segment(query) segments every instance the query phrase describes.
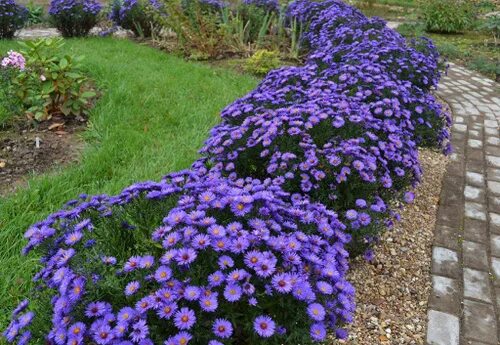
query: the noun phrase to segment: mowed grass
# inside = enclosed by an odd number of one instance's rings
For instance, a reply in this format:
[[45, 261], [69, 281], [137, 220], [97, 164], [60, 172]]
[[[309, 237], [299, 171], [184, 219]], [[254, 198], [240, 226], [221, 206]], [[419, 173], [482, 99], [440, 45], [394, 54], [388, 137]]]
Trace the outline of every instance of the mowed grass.
[[[212, 68], [203, 64], [191, 63], [148, 47], [125, 40], [97, 39], [69, 40], [64, 48], [74, 54], [85, 55], [84, 65], [103, 91], [103, 95], [90, 115], [89, 128], [84, 135], [86, 145], [80, 163], [69, 167], [57, 168], [49, 174], [32, 178], [27, 187], [8, 197], [0, 199], [0, 330], [4, 329], [7, 324], [11, 308], [26, 295], [31, 287], [30, 279], [37, 266], [37, 258], [33, 256], [21, 257], [20, 252], [24, 244], [23, 234], [29, 225], [42, 219], [80, 193], [97, 194], [103, 193], [114, 194], [135, 181], [148, 180], [159, 180], [164, 174], [188, 167], [197, 157], [197, 151], [207, 136], [210, 128], [219, 121], [219, 112], [226, 105], [256, 86], [257, 80], [228, 70]], [[19, 48], [15, 42], [0, 42], [0, 56], [10, 49]]]

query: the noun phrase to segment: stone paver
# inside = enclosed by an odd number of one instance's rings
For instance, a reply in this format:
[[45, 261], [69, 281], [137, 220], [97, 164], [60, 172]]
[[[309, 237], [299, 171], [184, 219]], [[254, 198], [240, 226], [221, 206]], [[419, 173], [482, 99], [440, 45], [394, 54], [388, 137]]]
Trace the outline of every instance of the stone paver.
[[499, 345], [500, 315], [500, 134], [499, 130], [500, 116], [500, 85], [452, 63], [448, 75], [443, 77], [437, 94], [448, 103], [453, 113], [454, 123], [452, 127], [452, 144], [454, 148], [443, 183], [436, 225], [431, 272], [433, 288], [429, 298], [427, 345]]
[[[40, 38], [47, 38], [60, 37], [61, 35], [56, 28], [45, 28], [41, 27], [39, 28], [24, 28], [17, 31], [15, 37], [22, 40], [32, 40]], [[125, 30], [121, 28], [118, 28], [112, 32], [113, 37], [120, 38], [124, 38], [133, 37], [133, 34], [129, 30]], [[90, 31], [90, 35], [98, 36], [102, 32], [102, 28], [95, 27]]]

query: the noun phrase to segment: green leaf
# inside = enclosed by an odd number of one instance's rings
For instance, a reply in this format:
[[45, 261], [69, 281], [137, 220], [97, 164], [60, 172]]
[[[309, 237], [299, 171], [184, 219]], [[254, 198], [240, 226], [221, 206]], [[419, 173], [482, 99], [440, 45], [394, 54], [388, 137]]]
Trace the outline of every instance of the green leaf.
[[86, 91], [82, 93], [81, 97], [84, 98], [91, 98], [96, 96], [96, 92], [92, 91]]
[[78, 73], [74, 72], [68, 72], [67, 71], [66, 76], [73, 79], [77, 79], [82, 77], [82, 75]]
[[43, 88], [42, 89], [44, 93], [50, 93], [54, 91], [55, 90], [54, 86], [51, 82], [47, 82], [43, 84]]
[[59, 63], [59, 67], [62, 69], [65, 69], [68, 65], [68, 60], [66, 58], [62, 58]]

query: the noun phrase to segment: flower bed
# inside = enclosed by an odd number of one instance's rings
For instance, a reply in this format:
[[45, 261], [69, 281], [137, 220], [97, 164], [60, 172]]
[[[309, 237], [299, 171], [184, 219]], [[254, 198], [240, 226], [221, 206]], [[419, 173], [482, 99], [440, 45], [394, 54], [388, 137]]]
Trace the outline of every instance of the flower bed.
[[51, 344], [81, 344], [91, 342], [102, 344], [230, 344], [307, 344], [324, 341], [330, 331], [340, 338], [346, 338], [345, 324], [351, 322], [353, 310], [353, 289], [345, 279], [349, 255], [361, 254], [398, 216], [396, 210], [400, 203], [413, 201], [412, 187], [418, 183], [421, 173], [417, 146], [430, 146], [448, 151], [449, 118], [429, 92], [438, 82], [437, 56], [430, 42], [424, 41], [408, 46], [402, 38], [378, 20], [367, 19], [359, 12], [337, 0], [318, 3], [300, 0], [292, 5], [289, 12], [308, 27], [304, 36], [309, 48], [309, 57], [304, 67], [287, 67], [271, 72], [254, 91], [226, 108], [222, 113], [222, 123], [215, 127], [201, 152], [204, 156], [187, 171], [168, 175], [159, 183], [147, 182], [131, 186], [117, 196], [83, 196], [28, 230], [26, 252], [35, 249], [41, 254], [43, 267], [36, 277], [41, 302], [34, 303], [34, 308], [41, 311], [42, 317], [35, 319], [30, 331], [24, 331], [33, 320], [33, 312], [24, 312], [27, 302], [20, 305], [4, 335], [11, 342], [25, 343], [28, 338], [44, 339]]

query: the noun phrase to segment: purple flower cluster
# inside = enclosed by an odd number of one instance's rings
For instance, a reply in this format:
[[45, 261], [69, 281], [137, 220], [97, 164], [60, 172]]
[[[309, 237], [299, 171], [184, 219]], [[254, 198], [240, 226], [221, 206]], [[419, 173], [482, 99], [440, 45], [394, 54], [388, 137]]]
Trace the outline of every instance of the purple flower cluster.
[[[131, 186], [115, 197], [99, 196], [89, 198], [85, 196], [30, 228], [25, 235], [29, 241], [25, 253], [37, 248], [44, 248], [43, 267], [34, 279], [40, 287], [54, 290], [52, 301], [52, 328], [45, 340], [51, 344], [186, 344], [192, 339], [201, 344], [218, 344], [232, 338], [239, 344], [255, 343], [264, 338], [276, 339], [277, 343], [287, 340], [304, 343], [308, 337], [323, 342], [329, 329], [343, 333], [342, 324], [352, 321], [354, 289], [345, 279], [348, 263], [348, 253], [344, 248], [349, 239], [336, 213], [319, 204], [311, 203], [304, 197], [295, 196], [290, 204], [290, 195], [269, 179], [261, 181], [250, 178], [231, 180], [222, 177], [215, 171], [207, 171], [201, 166], [197, 169], [169, 175], [159, 183], [147, 182]], [[145, 200], [154, 205], [173, 202], [175, 207], [170, 208], [155, 227], [146, 229], [147, 235], [132, 243], [134, 247], [149, 243], [150, 254], [134, 253], [130, 256], [114, 252], [114, 245], [98, 242], [99, 237], [116, 236], [116, 243], [127, 242], [132, 233], [144, 225], [122, 212]], [[17, 317], [28, 304], [24, 301], [15, 311], [15, 319], [3, 334], [9, 342], [18, 341], [34, 315]], [[293, 330], [298, 321], [309, 324], [310, 334], [297, 334]], [[102, 225], [107, 221], [122, 223], [122, 230]], [[113, 292], [113, 282], [117, 281], [122, 289]], [[105, 290], [106, 300], [96, 291]], [[245, 313], [235, 313], [244, 307]]]
[[13, 0], [0, 0], [0, 38], [12, 38], [17, 30], [21, 28], [27, 20], [28, 16], [28, 11], [25, 7], [18, 4]]
[[448, 150], [449, 117], [429, 92], [438, 82], [437, 55], [431, 42], [421, 40], [408, 44], [379, 20], [366, 18], [358, 11], [337, 0], [318, 2], [299, 0], [290, 6], [289, 14], [307, 26], [304, 36], [310, 50], [307, 61], [303, 67], [286, 67], [270, 72], [256, 89], [227, 107], [222, 113], [222, 123], [214, 128], [201, 152], [204, 157], [195, 162], [191, 169], [167, 175], [161, 181], [134, 184], [116, 196], [82, 196], [27, 230], [25, 254], [35, 249], [42, 254], [42, 268], [34, 278], [38, 289], [51, 297], [50, 331], [44, 332], [30, 325], [34, 315], [25, 311], [28, 302], [22, 301], [3, 335], [10, 342], [27, 343], [32, 334], [44, 334], [46, 344], [210, 344], [310, 344], [324, 341], [329, 333], [344, 339], [347, 335], [343, 326], [351, 321], [354, 309], [354, 289], [346, 280], [349, 256], [364, 252], [368, 260], [373, 260], [373, 251], [365, 250], [398, 216], [394, 208], [401, 202], [412, 202], [415, 196], [410, 190], [422, 176], [417, 146], [429, 146]]
[[98, 2], [94, 0], [52, 0], [50, 4], [49, 13], [51, 15], [59, 15], [68, 13], [71, 15], [75, 15], [75, 12], [80, 11], [96, 16], [102, 9], [102, 5]]
[[26, 61], [24, 57], [21, 53], [17, 52], [10, 50], [12, 51], [9, 51], [7, 56], [2, 59], [0, 63], [0, 67], [5, 68], [14, 68], [23, 71], [25, 68]]
[[103, 6], [96, 0], [52, 0], [50, 4], [49, 13], [54, 24], [64, 37], [77, 37], [86, 36], [89, 32], [97, 23], [98, 16]]
[[300, 192], [338, 212], [360, 239], [352, 245], [359, 248], [360, 242], [370, 242], [369, 237], [390, 224], [396, 215], [388, 206], [399, 200], [403, 200], [403, 192], [420, 181], [421, 169], [418, 157], [418, 146], [438, 147], [448, 152], [450, 116], [427, 90], [438, 83], [437, 56], [430, 41], [424, 44], [426, 53], [419, 52], [413, 47], [419, 44], [408, 45], [400, 35], [386, 27], [380, 19], [367, 19], [358, 11], [336, 0], [321, 3], [300, 1], [291, 6], [290, 14], [310, 24], [305, 36], [311, 50], [306, 64], [301, 67], [286, 67], [270, 72], [255, 90], [227, 107], [222, 114], [224, 121], [213, 129], [201, 153], [209, 158], [209, 162], [230, 178], [241, 176], [254, 176], [262, 179], [271, 178], [281, 182], [285, 191]]

